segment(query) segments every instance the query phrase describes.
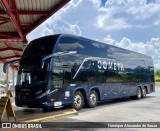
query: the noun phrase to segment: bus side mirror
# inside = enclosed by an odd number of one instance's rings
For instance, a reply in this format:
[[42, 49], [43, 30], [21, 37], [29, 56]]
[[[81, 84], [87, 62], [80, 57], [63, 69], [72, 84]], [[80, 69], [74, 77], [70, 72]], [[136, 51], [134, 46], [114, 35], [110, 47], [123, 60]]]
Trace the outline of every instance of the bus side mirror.
[[45, 61], [42, 61], [41, 64], [41, 68], [43, 69]]
[[16, 60], [9, 61], [4, 64], [3, 68], [3, 72], [6, 73], [7, 71], [8, 65], [14, 63], [18, 61], [20, 61], [20, 59], [14, 59]]
[[42, 58], [41, 67], [42, 69], [44, 67], [45, 61], [49, 58], [53, 57], [54, 55], [55, 54], [51, 54], [47, 56]]

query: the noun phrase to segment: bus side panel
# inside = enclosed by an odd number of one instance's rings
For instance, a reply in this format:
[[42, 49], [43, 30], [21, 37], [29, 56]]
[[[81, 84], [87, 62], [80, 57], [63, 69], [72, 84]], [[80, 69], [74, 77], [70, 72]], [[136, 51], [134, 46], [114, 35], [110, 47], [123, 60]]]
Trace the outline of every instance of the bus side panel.
[[137, 85], [130, 84], [124, 83], [106, 83], [103, 88], [102, 91], [103, 92], [102, 95], [101, 100], [113, 99], [126, 97], [128, 96], [132, 96], [136, 95], [136, 89]]

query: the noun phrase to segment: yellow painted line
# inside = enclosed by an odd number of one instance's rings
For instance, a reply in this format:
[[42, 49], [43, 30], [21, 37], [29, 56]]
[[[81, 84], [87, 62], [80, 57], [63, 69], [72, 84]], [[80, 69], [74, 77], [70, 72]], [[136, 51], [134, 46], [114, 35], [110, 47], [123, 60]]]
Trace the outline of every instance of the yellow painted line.
[[77, 115], [78, 114], [76, 110], [74, 109], [72, 109], [72, 111], [65, 112], [61, 114], [57, 115], [56, 115], [45, 117], [35, 119], [23, 121], [21, 122], [47, 122], [53, 120], [51, 121], [59, 119], [62, 118], [60, 119], [68, 117], [75, 115]]

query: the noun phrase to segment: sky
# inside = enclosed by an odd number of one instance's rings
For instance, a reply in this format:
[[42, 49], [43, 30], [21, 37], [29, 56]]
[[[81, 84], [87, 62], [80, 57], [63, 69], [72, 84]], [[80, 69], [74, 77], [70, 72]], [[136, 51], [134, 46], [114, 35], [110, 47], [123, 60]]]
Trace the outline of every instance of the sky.
[[91, 39], [103, 42], [109, 44], [127, 49], [148, 55], [152, 57], [154, 62], [155, 69], [160, 69], [160, 9], [160, 0], [71, 0], [71, 1], [42, 24], [28, 35], [27, 38], [30, 41], [39, 37], [48, 35], [57, 34], [72, 34], [77, 35]]

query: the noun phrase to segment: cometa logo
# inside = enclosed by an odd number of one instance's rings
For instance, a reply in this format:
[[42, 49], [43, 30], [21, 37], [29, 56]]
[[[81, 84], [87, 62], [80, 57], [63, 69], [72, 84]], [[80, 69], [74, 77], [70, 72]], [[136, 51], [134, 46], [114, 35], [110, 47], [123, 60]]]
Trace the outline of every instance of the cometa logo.
[[124, 67], [123, 64], [111, 62], [108, 62], [99, 60], [98, 63], [98, 68], [100, 69], [109, 70], [120, 71], [124, 71]]

